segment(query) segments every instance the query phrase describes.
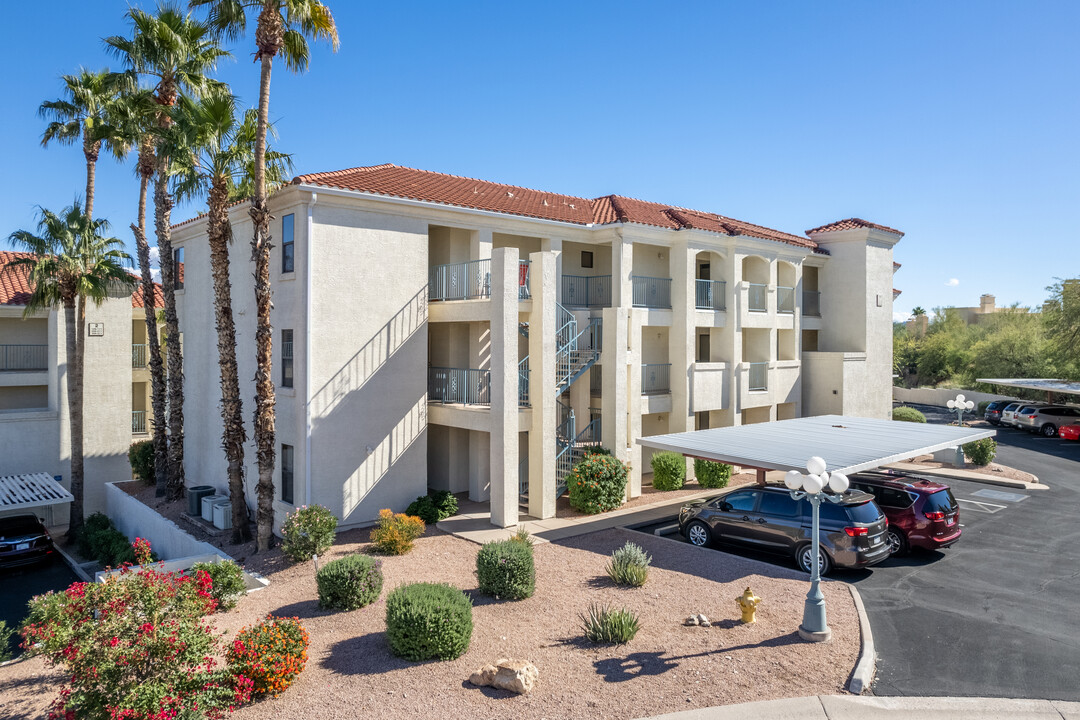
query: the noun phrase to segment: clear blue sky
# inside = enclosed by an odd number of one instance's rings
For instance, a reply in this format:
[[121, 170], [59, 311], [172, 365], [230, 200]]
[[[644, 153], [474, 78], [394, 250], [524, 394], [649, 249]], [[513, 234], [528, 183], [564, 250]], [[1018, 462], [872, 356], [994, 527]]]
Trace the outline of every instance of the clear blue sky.
[[[908, 234], [896, 248], [898, 309], [977, 304], [979, 294], [992, 291], [1001, 303], [1039, 304], [1054, 276], [1080, 276], [1076, 215], [1080, 205], [1080, 3], [971, 1], [873, 2], [550, 2], [546, 3], [331, 2], [342, 39], [338, 54], [318, 46], [305, 76], [274, 70], [271, 109], [283, 150], [294, 154], [299, 173], [387, 162], [589, 197], [613, 193], [712, 211], [796, 233], [851, 215], [899, 228]], [[123, 0], [14, 3], [5, 9], [9, 65], [0, 81], [3, 93], [0, 234], [33, 226], [36, 205], [59, 209], [84, 189], [84, 164], [78, 147], [40, 148], [39, 102], [59, 96], [61, 73], [110, 65], [100, 38], [126, 32]], [[116, 235], [131, 241], [127, 226], [135, 217], [137, 184], [130, 168], [104, 158], [99, 167], [96, 215], [111, 219]], [[257, 101], [258, 68], [251, 63], [252, 28], [219, 73], [249, 105]], [[185, 206], [173, 218], [187, 218], [199, 209]]]

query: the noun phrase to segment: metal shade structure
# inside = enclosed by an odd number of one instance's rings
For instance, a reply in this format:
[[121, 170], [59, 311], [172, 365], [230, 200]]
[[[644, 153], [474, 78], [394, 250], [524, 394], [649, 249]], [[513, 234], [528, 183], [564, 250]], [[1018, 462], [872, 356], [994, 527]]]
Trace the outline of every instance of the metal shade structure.
[[987, 378], [976, 380], [980, 383], [1042, 391], [1049, 393], [1055, 393], [1073, 395], [1080, 395], [1080, 383], [1057, 379], [1019, 378]]
[[849, 474], [968, 443], [996, 435], [996, 430], [833, 415], [819, 416], [645, 437], [636, 440], [637, 444], [653, 449], [674, 451], [691, 457], [764, 470], [804, 471], [808, 457], [819, 456], [827, 458], [827, 471]]
[[51, 476], [45, 473], [36, 473], [10, 476], [0, 476], [0, 512], [14, 510], [19, 510], [49, 506], [73, 502], [74, 498], [64, 487]]

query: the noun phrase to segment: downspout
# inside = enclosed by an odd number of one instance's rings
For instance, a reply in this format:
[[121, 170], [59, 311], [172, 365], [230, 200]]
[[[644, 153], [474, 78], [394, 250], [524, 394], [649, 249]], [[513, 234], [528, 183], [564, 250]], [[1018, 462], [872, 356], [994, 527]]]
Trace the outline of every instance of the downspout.
[[307, 207], [306, 230], [306, 269], [305, 326], [305, 355], [304, 359], [305, 377], [305, 505], [312, 505], [312, 463], [311, 459], [312, 417], [311, 403], [312, 399], [312, 333], [311, 328], [313, 308], [312, 298], [313, 280], [313, 209], [319, 194], [312, 192]]

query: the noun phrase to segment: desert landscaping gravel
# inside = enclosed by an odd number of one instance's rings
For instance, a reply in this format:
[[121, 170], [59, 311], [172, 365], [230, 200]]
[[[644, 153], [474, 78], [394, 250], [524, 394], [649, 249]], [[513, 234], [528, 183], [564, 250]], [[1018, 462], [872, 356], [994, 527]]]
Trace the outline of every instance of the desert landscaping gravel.
[[[211, 619], [227, 635], [269, 613], [300, 617], [312, 636], [307, 669], [284, 695], [247, 706], [231, 717], [312, 720], [319, 718], [430, 718], [434, 712], [443, 718], [633, 718], [691, 708], [766, 699], [842, 692], [857, 658], [860, 641], [856, 611], [845, 584], [824, 583], [834, 640], [826, 644], [804, 644], [796, 633], [807, 588], [806, 576], [795, 571], [622, 529], [602, 531], [536, 547], [537, 592], [530, 600], [499, 602], [476, 591], [475, 560], [479, 546], [431, 528], [408, 556], [381, 558], [386, 581], [382, 597], [373, 605], [352, 612], [325, 612], [318, 609], [312, 564], [289, 565], [277, 551], [247, 559], [247, 566], [268, 575], [272, 585], [243, 599], [237, 608]], [[385, 594], [399, 584], [419, 580], [449, 582], [473, 596], [475, 626], [469, 651], [455, 661], [410, 663], [391, 656], [385, 638]], [[46, 669], [41, 659], [28, 659], [0, 668], [0, 718], [38, 718], [56, 692], [57, 671]], [[593, 602], [629, 608], [638, 614], [643, 628], [629, 645], [594, 647], [581, 641], [577, 615]], [[540, 669], [536, 689], [526, 697], [469, 685], [467, 678], [476, 668], [503, 657], [530, 660]], [[641, 544], [653, 557], [653, 568], [644, 588], [623, 589], [612, 586], [604, 571], [609, 553], [629, 539]], [[762, 599], [756, 625], [740, 625], [735, 599], [749, 585]], [[367, 530], [343, 532], [326, 559], [366, 550]], [[712, 628], [685, 627], [683, 619], [702, 612], [715, 624]]]

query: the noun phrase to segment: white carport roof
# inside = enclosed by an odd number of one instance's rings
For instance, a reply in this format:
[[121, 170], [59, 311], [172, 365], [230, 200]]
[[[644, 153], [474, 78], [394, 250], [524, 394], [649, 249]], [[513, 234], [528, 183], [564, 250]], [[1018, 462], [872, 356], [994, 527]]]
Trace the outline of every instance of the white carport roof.
[[45, 473], [36, 473], [10, 476], [0, 476], [0, 511], [27, 509], [71, 502], [75, 499], [64, 487], [51, 476]]
[[1080, 382], [1073, 382], [1057, 379], [1019, 378], [996, 379], [991, 378], [987, 379], [977, 379], [977, 382], [982, 383], [1013, 387], [1056, 393], [1080, 395]]
[[927, 424], [832, 415], [826, 415], [638, 438], [637, 443], [644, 447], [678, 452], [688, 456], [766, 470], [796, 470], [805, 472], [807, 459], [814, 455], [826, 459], [828, 471], [858, 472], [996, 435], [996, 431], [946, 425]]

